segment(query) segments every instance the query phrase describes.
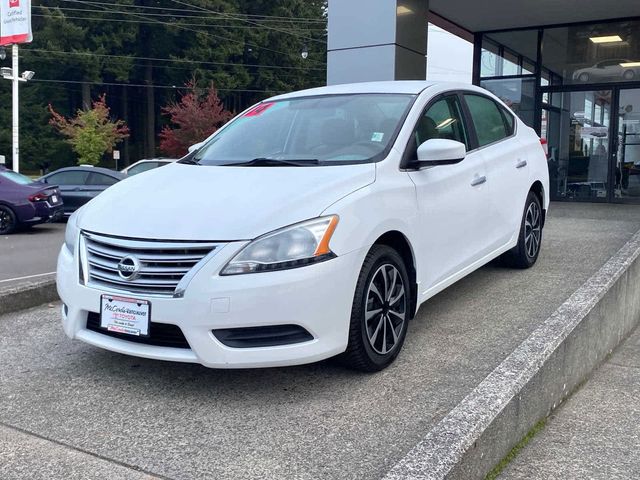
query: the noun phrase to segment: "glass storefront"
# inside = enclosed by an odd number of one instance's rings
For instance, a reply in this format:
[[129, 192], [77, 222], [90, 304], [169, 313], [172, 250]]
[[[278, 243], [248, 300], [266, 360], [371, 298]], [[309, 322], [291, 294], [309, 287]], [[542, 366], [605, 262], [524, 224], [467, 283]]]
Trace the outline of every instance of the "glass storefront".
[[608, 198], [609, 159], [609, 130], [611, 114], [612, 90], [590, 91], [552, 93], [551, 97], [557, 106], [546, 106], [547, 115], [543, 115], [543, 119], [547, 120], [543, 135], [548, 140], [551, 195], [555, 199], [587, 200], [596, 201]]
[[552, 198], [556, 200], [640, 203], [640, 18], [620, 21], [483, 33], [476, 36], [477, 60], [474, 71], [474, 81], [498, 96], [514, 110], [524, 122], [536, 129], [548, 142]]
[[619, 94], [618, 107], [617, 146], [615, 170], [615, 197], [621, 199], [640, 199], [640, 88], [635, 89], [622, 89]]
[[582, 25], [543, 29], [543, 62], [545, 67], [559, 76], [563, 84], [584, 84], [608, 82], [625, 82], [640, 78], [640, 21], [627, 21], [621, 22], [584, 26]]

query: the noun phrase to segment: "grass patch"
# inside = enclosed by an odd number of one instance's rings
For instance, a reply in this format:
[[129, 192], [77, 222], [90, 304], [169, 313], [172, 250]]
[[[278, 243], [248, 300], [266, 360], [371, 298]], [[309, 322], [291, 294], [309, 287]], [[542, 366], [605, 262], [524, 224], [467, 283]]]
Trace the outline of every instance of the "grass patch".
[[496, 480], [499, 475], [501, 474], [504, 469], [518, 454], [531, 440], [537, 433], [545, 427], [546, 423], [546, 418], [536, 423], [532, 428], [512, 449], [486, 476], [484, 480]]

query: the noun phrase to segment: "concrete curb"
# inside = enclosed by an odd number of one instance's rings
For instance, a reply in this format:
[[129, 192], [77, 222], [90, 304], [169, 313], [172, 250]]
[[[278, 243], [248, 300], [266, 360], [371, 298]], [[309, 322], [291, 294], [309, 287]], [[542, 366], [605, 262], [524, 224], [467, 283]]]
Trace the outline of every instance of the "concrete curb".
[[482, 479], [538, 421], [546, 416], [572, 392], [640, 322], [640, 231], [593, 276], [564, 303], [439, 423], [397, 464], [384, 476], [385, 480], [414, 479]]
[[31, 282], [14, 287], [5, 288], [0, 290], [0, 315], [26, 309], [50, 302], [58, 300], [55, 278]]

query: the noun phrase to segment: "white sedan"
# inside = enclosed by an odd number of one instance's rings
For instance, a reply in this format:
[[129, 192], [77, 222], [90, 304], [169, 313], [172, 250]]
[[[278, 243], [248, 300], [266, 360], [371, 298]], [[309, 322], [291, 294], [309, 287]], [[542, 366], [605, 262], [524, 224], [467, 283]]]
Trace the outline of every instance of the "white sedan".
[[481, 88], [459, 84], [401, 81], [330, 86], [273, 97], [247, 109], [181, 161], [120, 182], [82, 208], [68, 222], [65, 243], [59, 255], [57, 276], [65, 334], [104, 349], [147, 358], [197, 363], [216, 368], [268, 367], [301, 364], [338, 356], [351, 367], [367, 371], [382, 370], [400, 354], [409, 323], [421, 303], [498, 256], [516, 268], [531, 268], [538, 258], [549, 197], [547, 161], [538, 136], [496, 97]]

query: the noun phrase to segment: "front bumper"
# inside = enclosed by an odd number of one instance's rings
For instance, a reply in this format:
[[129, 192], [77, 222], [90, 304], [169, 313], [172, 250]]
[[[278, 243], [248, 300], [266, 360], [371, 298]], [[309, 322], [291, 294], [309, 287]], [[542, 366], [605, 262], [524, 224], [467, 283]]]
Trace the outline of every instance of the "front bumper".
[[[87, 329], [88, 312], [99, 312], [101, 294], [110, 292], [82, 285], [79, 281], [78, 261], [63, 245], [58, 259], [57, 276], [58, 293], [63, 302], [62, 321], [65, 332], [68, 336], [111, 351], [153, 359], [196, 363], [215, 368], [246, 368], [294, 365], [314, 362], [339, 354], [346, 349], [352, 304], [356, 283], [366, 251], [360, 250], [317, 264], [290, 270], [232, 276], [219, 276], [218, 272], [246, 243], [229, 243], [197, 272], [188, 285], [182, 298], [154, 297], [124, 293], [123, 296], [150, 300], [152, 305], [151, 322], [178, 325], [191, 348], [185, 349], [145, 345], [115, 338]], [[299, 325], [312, 334], [314, 340], [288, 345], [253, 348], [232, 348], [222, 344], [211, 332], [215, 329], [268, 326], [286, 324]]]

